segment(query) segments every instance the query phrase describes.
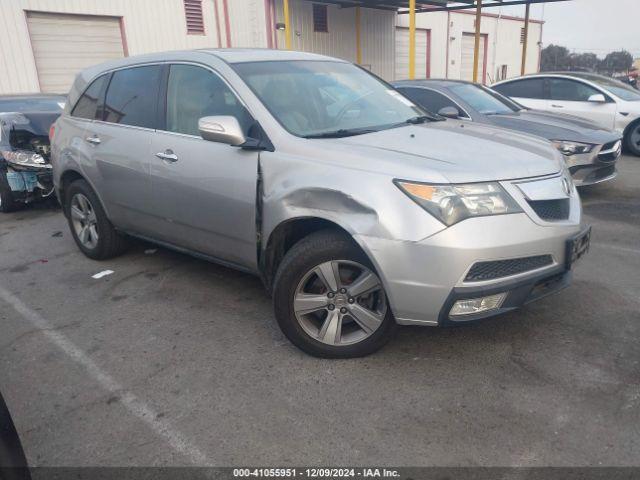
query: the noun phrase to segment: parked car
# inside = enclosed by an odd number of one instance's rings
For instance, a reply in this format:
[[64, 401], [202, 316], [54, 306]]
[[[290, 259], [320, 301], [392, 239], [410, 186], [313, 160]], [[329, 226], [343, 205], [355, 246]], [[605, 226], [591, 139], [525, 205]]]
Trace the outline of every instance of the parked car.
[[65, 97], [57, 95], [23, 95], [19, 96], [0, 96], [0, 212], [9, 212], [22, 205], [50, 197], [54, 193], [51, 169], [49, 161], [50, 151], [49, 130], [52, 124], [61, 115], [65, 102]]
[[509, 311], [568, 285], [572, 265], [587, 249], [591, 229], [582, 227], [580, 201], [560, 152], [542, 139], [480, 124], [455, 124], [429, 115], [377, 77], [345, 61], [302, 52], [232, 49], [173, 52], [126, 58], [82, 71], [73, 85], [66, 110], [54, 126], [52, 153], [55, 184], [78, 248], [90, 258], [103, 260], [125, 251], [127, 234], [259, 275], [274, 298], [275, 316], [286, 337], [307, 353], [327, 357], [352, 357], [371, 353], [388, 341], [396, 323], [418, 325], [458, 324]]
[[592, 122], [578, 117], [528, 109], [484, 86], [470, 82], [451, 80], [416, 80], [395, 82], [394, 87], [414, 102], [429, 111], [437, 113], [445, 117], [489, 124], [539, 136], [550, 140], [562, 153], [576, 186], [588, 185], [603, 182], [616, 177], [616, 162], [621, 152], [621, 137], [619, 133], [608, 130]]
[[1, 394], [0, 395], [0, 477], [4, 480], [30, 480], [31, 477], [22, 445], [7, 406]]
[[612, 129], [623, 135], [625, 145], [632, 154], [640, 156], [640, 91], [611, 78], [589, 73], [545, 73], [521, 77], [500, 82], [492, 86], [493, 89], [525, 106], [530, 108], [570, 114], [591, 120], [608, 129]]

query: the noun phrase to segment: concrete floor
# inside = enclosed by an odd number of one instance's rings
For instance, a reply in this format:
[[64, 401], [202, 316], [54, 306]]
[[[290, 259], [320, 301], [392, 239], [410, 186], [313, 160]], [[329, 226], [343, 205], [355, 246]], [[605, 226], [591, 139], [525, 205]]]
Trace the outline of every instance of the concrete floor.
[[[401, 328], [395, 340], [377, 354], [363, 359], [343, 361], [318, 360], [302, 353], [288, 343], [274, 323], [270, 301], [257, 278], [165, 250], [144, 254], [149, 245], [136, 244], [126, 256], [99, 264], [82, 256], [70, 237], [65, 219], [58, 210], [43, 206], [0, 217], [0, 385], [32, 465], [258, 465], [464, 465], [639, 465], [640, 453], [640, 158], [624, 157], [617, 181], [583, 190], [586, 220], [594, 225], [593, 250], [576, 268], [572, 287], [517, 312], [473, 326], [451, 329]], [[108, 268], [116, 273], [96, 281], [90, 276]]]

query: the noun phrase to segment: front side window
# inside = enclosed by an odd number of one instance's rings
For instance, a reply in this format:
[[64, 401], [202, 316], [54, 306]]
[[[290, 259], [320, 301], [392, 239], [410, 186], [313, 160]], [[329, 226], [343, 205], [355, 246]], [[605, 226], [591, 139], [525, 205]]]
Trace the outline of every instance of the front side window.
[[91, 120], [96, 119], [97, 109], [102, 99], [102, 97], [109, 75], [103, 75], [92, 82], [92, 83], [85, 91], [76, 104], [71, 114], [72, 116]]
[[558, 78], [550, 78], [550, 97], [552, 100], [565, 101], [570, 101], [587, 102], [592, 95], [600, 94], [601, 92], [581, 82]]
[[450, 87], [450, 90], [471, 106], [472, 108], [485, 115], [506, 114], [519, 110], [512, 102], [504, 101], [498, 96], [483, 87], [472, 84], [461, 84]]
[[114, 72], [106, 94], [103, 120], [108, 122], [148, 128], [155, 128], [156, 122], [156, 108], [162, 68], [158, 65], [131, 68]]
[[544, 90], [544, 78], [533, 78], [531, 79], [526, 79], [518, 80], [494, 86], [494, 89], [503, 95], [510, 97], [536, 99], [547, 99]]
[[295, 136], [308, 137], [336, 134], [346, 135], [358, 129], [362, 133], [393, 127], [421, 115], [425, 112], [381, 80], [352, 64], [329, 61], [267, 61], [240, 63], [232, 66], [282, 126]]
[[586, 79], [609, 91], [613, 94], [625, 101], [636, 101], [640, 102], [640, 92], [634, 88], [619, 81], [604, 77], [595, 77], [591, 76]]
[[191, 65], [172, 65], [170, 70], [167, 90], [166, 131], [199, 136], [198, 122], [201, 117], [223, 115], [236, 117], [243, 128], [244, 132], [247, 136], [253, 122], [250, 115], [233, 92], [219, 76], [206, 69]]
[[409, 88], [402, 87], [397, 88], [410, 99], [428, 111], [437, 114], [442, 109], [448, 107], [452, 107], [458, 110], [460, 116], [468, 118], [462, 109], [448, 97], [440, 93], [430, 89], [410, 87]]

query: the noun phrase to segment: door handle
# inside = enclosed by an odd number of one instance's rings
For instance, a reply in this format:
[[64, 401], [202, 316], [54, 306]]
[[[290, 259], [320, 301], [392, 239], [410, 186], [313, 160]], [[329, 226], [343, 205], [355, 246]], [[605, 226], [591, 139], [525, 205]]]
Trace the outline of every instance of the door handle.
[[168, 162], [174, 163], [178, 161], [178, 156], [170, 149], [168, 149], [163, 152], [156, 153], [156, 157], [157, 157]]
[[92, 135], [94, 136], [87, 137], [85, 140], [89, 143], [93, 144], [94, 145], [99, 145], [101, 142], [100, 138], [96, 135]]

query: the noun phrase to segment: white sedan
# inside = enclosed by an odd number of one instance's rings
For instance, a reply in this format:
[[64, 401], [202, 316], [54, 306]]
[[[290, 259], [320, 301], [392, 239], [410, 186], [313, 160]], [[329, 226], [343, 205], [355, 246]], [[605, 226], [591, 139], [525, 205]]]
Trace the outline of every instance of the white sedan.
[[496, 83], [492, 88], [529, 108], [573, 115], [591, 120], [609, 129], [613, 129], [624, 135], [625, 145], [631, 153], [640, 156], [640, 91], [613, 79], [595, 74], [567, 72], [565, 73], [543, 73], [516, 78]]

